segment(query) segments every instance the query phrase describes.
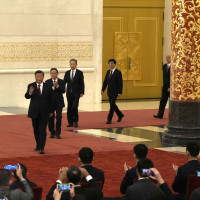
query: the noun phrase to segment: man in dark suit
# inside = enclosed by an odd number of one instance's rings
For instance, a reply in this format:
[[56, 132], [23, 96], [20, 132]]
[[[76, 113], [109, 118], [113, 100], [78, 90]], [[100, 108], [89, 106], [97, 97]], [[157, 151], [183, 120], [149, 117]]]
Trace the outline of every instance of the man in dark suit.
[[[10, 189], [12, 189], [23, 188], [24, 190], [24, 186], [20, 180], [16, 173], [16, 171], [14, 171], [14, 175], [15, 181], [10, 185]], [[37, 187], [37, 185], [29, 180], [27, 177], [27, 168], [24, 164], [20, 163], [18, 163], [20, 166], [21, 167], [22, 175], [27, 181], [31, 188], [32, 187]]]
[[[58, 78], [58, 71], [56, 68], [52, 68], [50, 71], [51, 79], [46, 80], [45, 83], [51, 87], [53, 91], [52, 94], [52, 100], [53, 114], [49, 119], [48, 126], [51, 133], [50, 138], [54, 138], [55, 136], [59, 139], [60, 139], [62, 118], [62, 110], [65, 105], [64, 102], [63, 93], [65, 93], [65, 85], [63, 80]], [[56, 113], [56, 128], [54, 127], [55, 111]]]
[[163, 65], [163, 79], [162, 96], [160, 102], [159, 110], [157, 115], [153, 115], [153, 117], [161, 119], [163, 118], [164, 112], [168, 99], [170, 96], [170, 76], [171, 60], [171, 56], [169, 55], [167, 55], [166, 58], [167, 63]]
[[116, 68], [116, 60], [112, 59], [111, 58], [108, 62], [108, 64], [110, 68], [111, 69], [107, 71], [103, 84], [101, 94], [103, 95], [104, 92], [107, 86], [108, 86], [107, 92], [109, 99], [110, 106], [110, 110], [108, 115], [106, 124], [111, 124], [112, 118], [115, 111], [118, 117], [117, 123], [118, 122], [120, 122], [124, 116], [116, 104], [116, 101], [117, 97], [120, 97], [122, 93], [123, 83], [121, 71]]
[[[70, 168], [64, 167], [59, 170], [58, 180], [56, 182], [52, 187], [46, 197], [46, 200], [54, 200], [53, 195], [53, 193], [58, 184], [63, 184], [61, 183], [67, 180], [67, 183], [73, 183], [74, 185], [75, 191], [75, 195], [80, 194], [84, 196], [87, 200], [101, 200], [103, 196], [102, 192], [100, 188], [96, 183], [92, 177], [87, 171], [87, 170], [83, 168], [79, 168], [75, 166], [71, 166]], [[69, 191], [66, 191], [62, 193], [61, 200], [71, 200], [70, 194]], [[87, 188], [80, 187], [82, 186], [80, 184], [81, 180], [81, 175], [86, 178], [89, 187]]]
[[25, 98], [27, 99], [31, 99], [28, 112], [28, 117], [32, 119], [32, 125], [34, 130], [34, 134], [36, 142], [36, 146], [35, 151], [39, 150], [40, 154], [44, 154], [44, 148], [46, 141], [46, 131], [47, 123], [49, 118], [52, 114], [51, 102], [52, 100], [52, 89], [48, 85], [43, 82], [44, 78], [44, 72], [40, 70], [39, 70], [35, 72], [35, 78], [36, 82], [34, 82], [28, 85], [28, 88], [26, 93], [25, 94]]
[[195, 175], [197, 171], [200, 171], [200, 164], [197, 158], [199, 154], [200, 148], [198, 144], [193, 142], [188, 142], [186, 146], [186, 154], [188, 162], [182, 166], [180, 167], [173, 165], [174, 170], [176, 174], [176, 176], [174, 180], [172, 185], [172, 189], [176, 192], [178, 192], [178, 199], [181, 200], [185, 199], [186, 197], [186, 190], [188, 178], [189, 175]]
[[78, 112], [79, 98], [84, 96], [84, 79], [83, 72], [77, 69], [77, 60], [75, 59], [71, 59], [70, 62], [70, 66], [71, 70], [66, 71], [64, 78], [64, 83], [66, 84], [67, 82], [67, 90], [66, 94], [68, 103], [67, 114], [68, 123], [67, 127], [71, 127], [74, 125], [77, 129], [78, 125], [78, 119], [79, 121]]
[[126, 191], [125, 199], [128, 200], [147, 200], [152, 191], [160, 190], [158, 186], [147, 177], [143, 173], [143, 169], [149, 169], [153, 167], [153, 164], [151, 160], [146, 158], [142, 159], [140, 159], [137, 164], [137, 167], [138, 181], [134, 184], [128, 187]]
[[[104, 182], [105, 181], [104, 178], [104, 172], [101, 170], [95, 167], [93, 167], [91, 163], [92, 163], [93, 159], [94, 153], [91, 148], [86, 147], [84, 147], [80, 149], [79, 154], [79, 163], [81, 167], [86, 169], [91, 176], [92, 176], [95, 181], [101, 181], [102, 185], [101, 184], [101, 188], [103, 188]], [[86, 182], [86, 179], [85, 178], [80, 181], [82, 182]]]
[[[120, 190], [121, 193], [124, 194], [125, 194], [127, 189], [129, 186], [134, 184], [138, 179], [138, 177], [136, 171], [136, 166], [132, 168], [126, 165], [126, 163], [125, 162], [124, 167], [125, 175], [121, 183]], [[134, 146], [133, 151], [134, 155], [134, 159], [136, 162], [136, 163], [141, 159], [146, 158], [148, 153], [148, 147], [144, 144], [138, 144]]]

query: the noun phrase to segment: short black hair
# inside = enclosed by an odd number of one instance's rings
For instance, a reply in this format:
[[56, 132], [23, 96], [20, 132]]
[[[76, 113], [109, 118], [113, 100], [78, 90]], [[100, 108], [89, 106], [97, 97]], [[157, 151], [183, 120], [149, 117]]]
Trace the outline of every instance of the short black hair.
[[109, 58], [108, 63], [110, 62], [114, 62], [112, 63], [116, 64], [116, 60], [114, 59], [110, 59]]
[[58, 72], [57, 68], [52, 68], [51, 67], [50, 72], [53, 70], [56, 70], [57, 74]]
[[68, 182], [71, 182], [76, 185], [77, 184], [81, 181], [81, 170], [76, 166], [73, 165], [71, 166], [70, 167], [67, 171], [67, 176]]
[[38, 74], [43, 74], [44, 77], [44, 72], [41, 70], [37, 70], [36, 72], [35, 70], [35, 75]]
[[77, 60], [73, 58], [74, 59], [70, 59], [70, 64], [71, 62], [72, 61], [76, 62], [77, 65]]
[[79, 157], [81, 161], [85, 164], [90, 164], [92, 162], [94, 153], [93, 153], [92, 149], [91, 149], [88, 147], [83, 147], [79, 152]]
[[143, 159], [140, 159], [137, 163], [136, 167], [141, 177], [142, 177], [142, 169], [149, 169], [153, 167], [153, 163], [150, 159], [146, 158], [141, 158]]
[[192, 157], [198, 157], [200, 149], [199, 144], [194, 142], [188, 142], [186, 145], [186, 149]]
[[134, 146], [133, 149], [134, 153], [138, 159], [146, 158], [148, 153], [148, 147], [144, 144], [138, 144]]
[[[22, 171], [22, 175], [25, 179], [26, 178], [27, 172], [27, 167], [22, 163], [18, 163], [20, 166]], [[17, 175], [16, 176], [16, 171], [14, 171], [14, 177], [18, 179], [19, 179]]]
[[10, 171], [6, 169], [0, 169], [0, 186], [8, 186], [10, 181], [11, 177]]

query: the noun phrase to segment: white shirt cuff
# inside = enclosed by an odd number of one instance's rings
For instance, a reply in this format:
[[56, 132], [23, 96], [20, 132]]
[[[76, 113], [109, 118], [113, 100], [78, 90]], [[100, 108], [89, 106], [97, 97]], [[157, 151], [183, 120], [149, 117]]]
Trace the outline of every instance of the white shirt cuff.
[[59, 180], [58, 180], [55, 182], [61, 184], [63, 183]]
[[88, 175], [86, 178], [86, 180], [87, 182], [91, 180], [92, 179], [93, 179], [91, 175]]

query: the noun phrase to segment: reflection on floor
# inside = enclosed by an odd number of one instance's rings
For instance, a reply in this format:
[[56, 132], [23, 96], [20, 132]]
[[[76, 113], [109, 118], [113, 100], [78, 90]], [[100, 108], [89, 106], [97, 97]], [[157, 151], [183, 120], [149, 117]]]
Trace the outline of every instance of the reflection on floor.
[[163, 147], [162, 142], [162, 135], [165, 134], [166, 127], [162, 126], [145, 126], [143, 127], [126, 127], [116, 128], [100, 129], [96, 129], [76, 130], [72, 130], [75, 132], [81, 134], [92, 135], [92, 136], [104, 138], [121, 142], [129, 143], [134, 144], [143, 143], [147, 145], [148, 147], [168, 151], [180, 153], [184, 153], [185, 151], [185, 147]]

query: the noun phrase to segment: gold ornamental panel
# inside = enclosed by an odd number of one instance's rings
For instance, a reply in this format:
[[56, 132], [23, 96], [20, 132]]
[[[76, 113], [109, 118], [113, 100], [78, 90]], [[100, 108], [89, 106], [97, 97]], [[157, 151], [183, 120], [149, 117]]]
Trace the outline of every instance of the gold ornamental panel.
[[141, 55], [142, 37], [142, 33], [130, 32], [115, 32], [115, 56], [117, 63], [118, 68], [122, 71], [123, 80], [141, 80]]
[[172, 58], [171, 81], [171, 99], [179, 101], [200, 101], [200, 0], [173, 0], [172, 3]]
[[93, 59], [93, 42], [91, 41], [68, 41], [64, 42], [0, 42], [0, 62], [31, 62], [54, 61], [64, 61], [68, 60], [72, 58], [75, 58], [81, 61], [92, 61]]

